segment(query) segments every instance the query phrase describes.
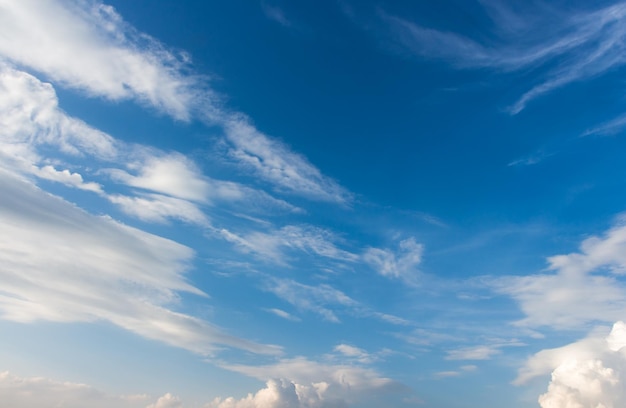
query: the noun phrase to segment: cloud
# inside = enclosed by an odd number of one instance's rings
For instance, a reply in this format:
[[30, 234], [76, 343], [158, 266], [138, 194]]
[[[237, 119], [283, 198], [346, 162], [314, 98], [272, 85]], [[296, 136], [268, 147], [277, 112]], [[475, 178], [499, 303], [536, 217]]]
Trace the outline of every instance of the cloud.
[[595, 236], [582, 241], [579, 252], [549, 257], [549, 269], [556, 273], [513, 277], [497, 278], [491, 283], [496, 290], [513, 297], [519, 304], [526, 317], [515, 323], [520, 326], [532, 327], [545, 326], [555, 328], [575, 328], [589, 322], [609, 322], [623, 319], [626, 308], [626, 288], [621, 278], [626, 271], [626, 223], [622, 219], [601, 237]]
[[276, 22], [285, 27], [290, 27], [294, 24], [287, 18], [283, 10], [279, 7], [270, 5], [264, 2], [262, 2], [261, 6], [263, 11], [267, 18]]
[[22, 0], [3, 2], [2, 34], [0, 38], [0, 53], [18, 64], [29, 67], [66, 86], [82, 90], [93, 96], [103, 96], [112, 100], [133, 99], [182, 120], [190, 120], [194, 106], [202, 99], [207, 102], [206, 109], [210, 110], [213, 103], [210, 92], [202, 87], [202, 82], [185, 72], [189, 57], [182, 53], [176, 54], [165, 49], [159, 42], [129, 26], [113, 8], [95, 1], [55, 1]]
[[295, 193], [316, 200], [347, 204], [351, 199], [351, 194], [337, 183], [324, 175], [304, 157], [293, 152], [284, 144], [263, 134], [250, 124], [249, 119], [240, 114], [231, 116], [224, 124], [225, 133], [230, 146], [228, 150], [229, 157], [233, 159], [262, 179], [272, 183], [280, 190]]
[[272, 308], [270, 309], [265, 309], [269, 312], [275, 315], [284, 319], [292, 321], [297, 322], [301, 321], [301, 319], [295, 316], [294, 316], [287, 312], [280, 309]]
[[[94, 0], [69, 1], [57, 0], [4, 1], [0, 25], [0, 55], [20, 66], [27, 67], [64, 86], [84, 91], [87, 95], [116, 100], [133, 100], [167, 114], [176, 119], [187, 121], [197, 119], [209, 125], [219, 125], [224, 131], [224, 143], [228, 145], [227, 158], [266, 182], [271, 183], [277, 190], [307, 197], [314, 200], [345, 204], [350, 200], [351, 195], [337, 183], [324, 175], [304, 157], [291, 151], [285, 144], [271, 138], [256, 129], [244, 114], [230, 111], [223, 107], [215, 93], [210, 88], [206, 79], [192, 73], [188, 54], [170, 50], [152, 37], [133, 28], [111, 7]], [[153, 188], [154, 184], [148, 173], [127, 180]]]
[[107, 172], [115, 180], [129, 186], [164, 194], [190, 201], [205, 202], [208, 198], [210, 186], [195, 165], [191, 161], [181, 154], [175, 153], [160, 156], [158, 152], [147, 152], [146, 157], [139, 163], [130, 162], [127, 166], [137, 168], [138, 175], [134, 176], [120, 169], [112, 169]]
[[352, 253], [337, 247], [334, 242], [340, 240], [331, 231], [317, 227], [306, 225], [289, 225], [282, 228], [268, 232], [254, 231], [240, 236], [223, 228], [219, 233], [222, 237], [236, 245], [241, 251], [254, 254], [260, 258], [284, 265], [288, 265], [289, 255], [286, 251], [298, 251], [300, 256], [304, 253], [314, 256], [342, 262], [354, 262], [358, 260], [358, 256]]
[[365, 364], [370, 363], [376, 359], [377, 357], [360, 348], [346, 344], [340, 344], [334, 347], [334, 351], [339, 353], [346, 357], [357, 361]]
[[626, 30], [623, 25], [626, 20], [626, 5], [620, 3], [591, 11], [579, 11], [566, 13], [561, 10], [540, 5], [533, 9], [511, 10], [499, 2], [485, 1], [486, 9], [496, 26], [490, 40], [479, 42], [459, 34], [428, 28], [402, 18], [381, 13], [382, 17], [398, 42], [410, 51], [422, 57], [445, 60], [462, 69], [473, 69], [486, 68], [505, 72], [533, 69], [540, 74], [539, 83], [524, 93], [508, 110], [513, 114], [519, 113], [531, 100], [571, 83], [596, 77], [625, 64], [624, 51], [626, 47]]
[[340, 323], [339, 319], [330, 307], [334, 306], [349, 307], [354, 307], [358, 305], [355, 301], [340, 291], [328, 285], [324, 284], [313, 286], [300, 283], [293, 280], [273, 278], [266, 283], [265, 289], [299, 309], [305, 311], [311, 311], [318, 314], [328, 321], [335, 323]]
[[267, 381], [266, 387], [260, 390], [254, 395], [250, 394], [246, 397], [239, 400], [232, 397], [224, 398], [217, 398], [207, 405], [207, 408], [342, 408], [347, 406], [342, 400], [334, 400], [326, 401], [325, 396], [328, 384], [323, 382], [309, 385], [304, 385], [298, 384], [284, 380], [277, 380], [273, 379]]
[[588, 136], [592, 135], [603, 136], [615, 135], [623, 131], [626, 127], [626, 114], [623, 114], [607, 122], [601, 124], [593, 128], [587, 130], [580, 136]]
[[30, 183], [0, 169], [0, 224], [4, 233], [0, 236], [0, 263], [6, 266], [0, 272], [3, 287], [0, 296], [0, 318], [24, 323], [40, 320], [60, 322], [86, 322], [107, 321], [141, 336], [205, 355], [214, 353], [219, 345], [238, 348], [257, 353], [274, 354], [281, 352], [277, 347], [257, 344], [232, 336], [204, 321], [172, 310], [179, 301], [179, 291], [204, 296], [203, 292], [186, 282], [183, 275], [189, 267], [194, 255], [192, 250], [175, 242], [149, 234], [114, 221], [109, 218], [92, 216], [61, 199], [47, 194]]
[[592, 333], [586, 338], [563, 347], [541, 351], [529, 359], [521, 370], [516, 381], [517, 385], [523, 383], [534, 377], [547, 374], [551, 371], [551, 378], [547, 392], [538, 397], [541, 408], [573, 407], [595, 407], [616, 408], [626, 405], [626, 389], [623, 382], [626, 370], [626, 325], [620, 321], [615, 323], [608, 337], [602, 334], [607, 332], [599, 329]]
[[183, 405], [167, 404], [178, 399], [170, 394], [166, 394], [157, 400], [154, 404], [150, 404], [151, 398], [146, 394], [130, 395], [110, 395], [85, 384], [68, 382], [63, 382], [41, 377], [22, 377], [6, 372], [0, 372], [0, 404], [7, 407], [16, 408], [46, 407], [81, 408], [108, 408], [112, 407], [127, 408], [177, 408]]
[[[285, 395], [281, 393], [287, 391], [293, 405], [254, 405], [255, 396], [250, 395], [245, 399], [237, 401], [233, 399], [227, 400], [216, 400], [212, 407], [221, 408], [260, 408], [289, 407], [324, 408], [352, 406], [372, 393], [405, 392], [406, 388], [402, 385], [388, 378], [382, 377], [374, 370], [362, 367], [347, 365], [324, 364], [301, 357], [290, 359], [283, 359], [274, 364], [262, 366], [230, 365], [223, 365], [224, 368], [265, 381], [269, 378], [276, 378], [289, 379], [280, 381], [270, 380], [264, 390], [272, 395]], [[238, 403], [242, 405], [226, 405], [227, 401], [233, 404]], [[249, 405], [244, 404], [249, 401]]]
[[363, 255], [363, 260], [374, 268], [380, 275], [391, 278], [398, 278], [410, 283], [416, 283], [417, 274], [418, 272], [417, 267], [421, 262], [423, 250], [423, 246], [419, 244], [411, 237], [400, 242], [396, 252], [388, 249], [372, 248], [368, 248]]

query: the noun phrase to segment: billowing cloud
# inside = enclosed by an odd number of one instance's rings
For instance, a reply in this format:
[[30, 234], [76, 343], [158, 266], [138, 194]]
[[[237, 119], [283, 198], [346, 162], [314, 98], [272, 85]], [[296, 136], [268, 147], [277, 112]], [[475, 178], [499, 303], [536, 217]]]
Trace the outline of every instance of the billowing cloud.
[[584, 339], [560, 348], [541, 351], [528, 360], [516, 381], [521, 384], [529, 379], [552, 371], [548, 391], [539, 397], [539, 403], [542, 408], [579, 407], [592, 407], [617, 408], [626, 405], [626, 388], [624, 382], [626, 371], [626, 325], [620, 321], [615, 323], [608, 337], [604, 337], [599, 330]]
[[[371, 393], [402, 392], [407, 391], [404, 386], [388, 378], [382, 377], [373, 369], [358, 366], [337, 364], [324, 364], [299, 357], [291, 359], [284, 359], [274, 364], [261, 366], [231, 365], [223, 365], [224, 368], [256, 378], [263, 381], [268, 381], [267, 387], [255, 395], [250, 394], [247, 398], [238, 401], [232, 398], [224, 400], [217, 399], [211, 407], [220, 408], [272, 408], [285, 407], [320, 408], [343, 407], [351, 406]], [[262, 405], [263, 397], [271, 396], [269, 405]], [[280, 378], [290, 380], [266, 380]]]
[[181, 291], [204, 297], [203, 292], [186, 282], [183, 275], [192, 261], [193, 251], [187, 247], [118, 223], [108, 218], [92, 216], [61, 199], [47, 194], [28, 182], [1, 169], [0, 186], [0, 224], [4, 233], [0, 236], [0, 263], [5, 266], [0, 271], [3, 288], [0, 297], [0, 317], [12, 321], [29, 322], [40, 320], [63, 322], [84, 322], [107, 321], [142, 336], [202, 354], [214, 353], [217, 344], [240, 348], [253, 352], [274, 354], [280, 351], [275, 347], [256, 344], [230, 335], [202, 320], [174, 311]]
[[624, 318], [626, 307], [626, 287], [621, 278], [626, 268], [626, 225], [622, 219], [602, 236], [594, 236], [583, 241], [578, 252], [565, 255], [554, 256], [548, 259], [549, 267], [554, 273], [496, 279], [494, 283], [497, 290], [514, 298], [519, 304], [526, 317], [515, 323], [521, 326], [547, 326], [555, 328], [574, 328], [589, 322], [610, 322]]

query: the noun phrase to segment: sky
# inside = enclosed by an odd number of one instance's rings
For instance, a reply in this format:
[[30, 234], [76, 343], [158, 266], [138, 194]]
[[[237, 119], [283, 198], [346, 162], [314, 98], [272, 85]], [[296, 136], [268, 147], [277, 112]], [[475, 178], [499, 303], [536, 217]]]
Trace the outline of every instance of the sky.
[[626, 3], [607, 1], [509, 1], [273, 0], [189, 1], [0, 0], [0, 405], [12, 408], [47, 406], [71, 408], [312, 408], [385, 407], [466, 408], [470, 407], [613, 408], [626, 406], [626, 99]]

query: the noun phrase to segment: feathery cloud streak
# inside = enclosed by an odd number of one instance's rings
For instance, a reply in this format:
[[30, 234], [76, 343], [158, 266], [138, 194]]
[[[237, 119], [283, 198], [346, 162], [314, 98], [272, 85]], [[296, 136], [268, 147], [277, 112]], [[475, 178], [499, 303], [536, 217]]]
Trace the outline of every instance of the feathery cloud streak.
[[22, 322], [41, 320], [61, 322], [82, 322], [107, 321], [142, 336], [205, 355], [215, 353], [218, 344], [238, 348], [257, 353], [276, 354], [281, 351], [277, 347], [256, 344], [230, 335], [202, 320], [174, 311], [179, 299], [178, 292], [187, 292], [205, 297], [203, 292], [186, 282], [183, 277], [194, 254], [190, 248], [118, 223], [108, 218], [92, 216], [61, 199], [47, 194], [28, 182], [1, 169], [0, 186], [0, 224], [4, 233], [0, 238], [0, 261], [5, 266], [0, 272], [4, 284], [0, 293], [0, 316], [4, 319]]
[[516, 114], [523, 110], [531, 100], [575, 81], [586, 80], [623, 66], [626, 62], [624, 55], [626, 48], [626, 4], [620, 3], [592, 11], [585, 10], [567, 14], [548, 7], [539, 7], [535, 10], [527, 10], [520, 16], [498, 2], [483, 2], [495, 25], [492, 41], [480, 42], [459, 34], [428, 28], [402, 18], [381, 13], [382, 18], [386, 22], [397, 41], [413, 53], [422, 57], [447, 61], [462, 69], [477, 69], [484, 68], [507, 72], [529, 69], [537, 69], [543, 79], [522, 95], [509, 109], [510, 113]]
[[39, 72], [61, 85], [84, 91], [87, 95], [116, 100], [128, 99], [156, 109], [176, 119], [186, 121], [197, 119], [211, 125], [217, 124], [223, 128], [228, 149], [228, 158], [280, 190], [313, 199], [344, 204], [351, 200], [350, 194], [333, 180], [325, 176], [303, 156], [293, 152], [284, 144], [267, 136], [252, 126], [249, 119], [242, 113], [230, 112], [219, 102], [219, 97], [210, 89], [207, 79], [193, 74], [190, 68], [190, 57], [182, 52], [173, 52], [151, 37], [134, 29], [111, 7], [94, 0], [55, 0], [51, 1], [31, 0], [21, 1], [3, 0], [0, 5], [4, 9], [0, 19], [0, 54], [9, 60]]

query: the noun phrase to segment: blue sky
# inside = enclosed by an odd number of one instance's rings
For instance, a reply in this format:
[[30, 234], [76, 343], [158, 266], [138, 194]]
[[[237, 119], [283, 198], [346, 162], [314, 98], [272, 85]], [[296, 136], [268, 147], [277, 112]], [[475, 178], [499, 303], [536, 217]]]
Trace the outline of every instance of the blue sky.
[[624, 83], [626, 36], [626, 3], [600, 2], [413, 1], [188, 1], [2, 0], [0, 12], [0, 399], [9, 407], [256, 408], [418, 407], [457, 408], [481, 406], [538, 407], [618, 407], [626, 404], [626, 312], [626, 159]]

